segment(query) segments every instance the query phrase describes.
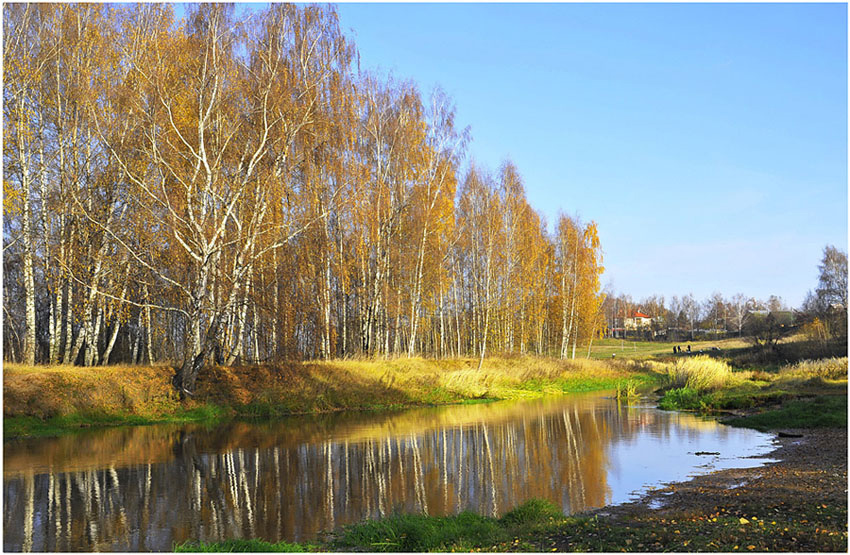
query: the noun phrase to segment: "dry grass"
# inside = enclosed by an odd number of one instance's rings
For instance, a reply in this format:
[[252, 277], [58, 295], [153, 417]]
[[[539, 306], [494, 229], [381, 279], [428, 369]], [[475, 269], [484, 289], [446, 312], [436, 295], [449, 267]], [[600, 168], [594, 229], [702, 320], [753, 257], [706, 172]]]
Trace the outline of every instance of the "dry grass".
[[34, 367], [16, 364], [4, 364], [4, 416], [32, 416], [43, 418], [79, 413], [120, 413], [144, 416], [156, 416], [173, 412], [180, 407], [170, 382], [174, 370], [167, 366], [117, 366], [86, 368], [71, 366], [56, 366]]
[[655, 341], [650, 342], [608, 338], [594, 341], [591, 351], [591, 357], [599, 359], [611, 359], [613, 354], [616, 358], [644, 359], [673, 356], [672, 349], [676, 345], [685, 349], [690, 344], [693, 353], [701, 351], [709, 351], [715, 347], [722, 350], [744, 349], [752, 345], [744, 339], [735, 337], [725, 339], [692, 341], [684, 340], [675, 342]]
[[746, 378], [742, 373], [735, 375], [727, 363], [702, 355], [693, 357], [681, 358], [670, 364], [663, 365], [666, 371], [666, 385], [672, 389], [685, 388], [700, 392], [715, 391], [724, 388], [734, 380], [740, 380]]
[[531, 357], [494, 357], [486, 359], [480, 371], [474, 358], [443, 360], [404, 358], [385, 360], [342, 360], [271, 365], [209, 368], [199, 377], [195, 398], [181, 406], [169, 382], [174, 370], [168, 366], [56, 367], [29, 367], [7, 364], [4, 369], [4, 415], [44, 418], [74, 414], [119, 414], [155, 417], [199, 405], [209, 404], [233, 408], [241, 413], [263, 416], [354, 409], [377, 409], [452, 403], [481, 399], [518, 399], [557, 393], [615, 388], [618, 381], [646, 374], [647, 364], [630, 361], [562, 360]]
[[816, 360], [804, 360], [792, 365], [786, 366], [780, 369], [779, 375], [783, 378], [800, 378], [804, 379], [817, 378], [828, 380], [847, 380], [848, 374], [848, 357], [833, 357]]

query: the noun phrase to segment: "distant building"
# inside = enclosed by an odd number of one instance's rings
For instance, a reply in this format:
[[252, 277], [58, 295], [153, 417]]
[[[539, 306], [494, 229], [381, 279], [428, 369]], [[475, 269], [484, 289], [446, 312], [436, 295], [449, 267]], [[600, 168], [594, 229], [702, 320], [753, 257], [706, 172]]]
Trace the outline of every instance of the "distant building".
[[650, 316], [638, 311], [633, 311], [630, 315], [624, 319], [624, 326], [625, 330], [633, 331], [648, 329], [651, 327], [652, 319]]

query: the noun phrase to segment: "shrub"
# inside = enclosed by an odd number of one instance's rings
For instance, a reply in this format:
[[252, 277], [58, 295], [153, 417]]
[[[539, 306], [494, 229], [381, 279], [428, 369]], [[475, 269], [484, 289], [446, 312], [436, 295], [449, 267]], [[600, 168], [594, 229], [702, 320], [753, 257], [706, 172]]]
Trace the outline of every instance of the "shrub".
[[812, 341], [826, 341], [828, 338], [828, 330], [826, 325], [819, 318], [815, 317], [812, 321], [803, 325], [801, 329], [802, 334], [808, 339]]
[[686, 388], [700, 392], [717, 390], [727, 385], [733, 374], [731, 368], [724, 362], [703, 355], [690, 358], [679, 359], [672, 365], [667, 365], [667, 386], [671, 388]]

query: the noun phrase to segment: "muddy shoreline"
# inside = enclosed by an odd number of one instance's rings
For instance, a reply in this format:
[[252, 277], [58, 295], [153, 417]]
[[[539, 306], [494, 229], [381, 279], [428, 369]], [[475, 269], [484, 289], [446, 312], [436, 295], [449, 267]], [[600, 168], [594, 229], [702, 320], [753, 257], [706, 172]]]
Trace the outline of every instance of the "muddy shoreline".
[[[608, 541], [619, 536], [624, 551], [775, 551], [846, 551], [848, 487], [847, 474], [848, 446], [846, 429], [825, 428], [821, 429], [786, 429], [774, 439], [775, 449], [762, 457], [775, 460], [757, 468], [719, 470], [681, 483], [672, 483], [649, 492], [633, 502], [593, 510], [583, 515], [592, 517], [610, 534]], [[560, 551], [572, 551], [587, 546], [587, 534], [564, 532], [549, 536], [544, 544]], [[603, 550], [613, 550], [610, 544]]]
[[847, 431], [843, 429], [790, 429], [781, 432], [798, 437], [775, 437], [775, 450], [758, 457], [775, 460], [755, 468], [722, 470], [696, 477], [686, 482], [676, 483], [650, 491], [638, 500], [613, 507], [605, 507], [592, 512], [601, 516], [608, 514], [613, 518], [650, 510], [660, 514], [709, 509], [720, 504], [741, 504], [749, 498], [790, 502], [794, 502], [803, 494], [815, 494], [847, 504]]

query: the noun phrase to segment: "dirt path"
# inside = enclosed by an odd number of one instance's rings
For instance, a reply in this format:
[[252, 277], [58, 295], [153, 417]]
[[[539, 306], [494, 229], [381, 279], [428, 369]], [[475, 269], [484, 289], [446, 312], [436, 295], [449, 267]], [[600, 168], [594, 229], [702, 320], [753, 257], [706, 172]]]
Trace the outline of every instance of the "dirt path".
[[580, 526], [551, 535], [540, 545], [548, 550], [649, 551], [847, 551], [847, 447], [847, 429], [783, 430], [802, 437], [780, 437], [775, 440], [777, 448], [767, 456], [777, 461], [758, 468], [724, 470], [655, 490], [638, 501], [587, 513], [594, 517]]

